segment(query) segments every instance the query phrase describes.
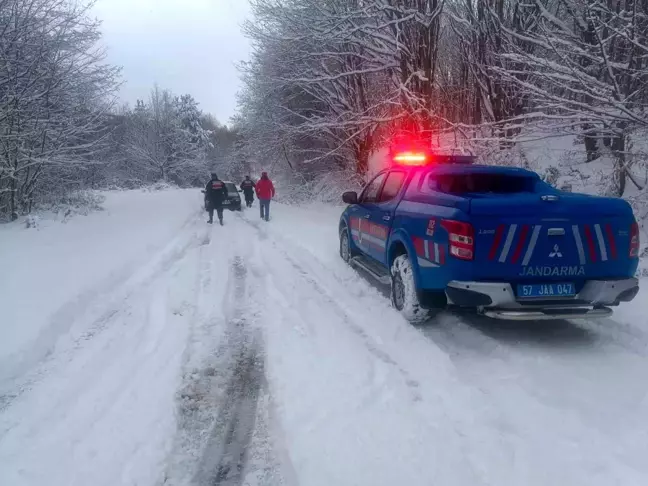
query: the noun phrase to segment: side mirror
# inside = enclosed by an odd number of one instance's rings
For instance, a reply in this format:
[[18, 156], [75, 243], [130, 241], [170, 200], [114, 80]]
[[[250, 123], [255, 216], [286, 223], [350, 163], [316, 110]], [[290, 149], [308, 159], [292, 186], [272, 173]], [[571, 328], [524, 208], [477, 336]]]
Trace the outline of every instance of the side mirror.
[[352, 191], [348, 191], [348, 192], [343, 193], [342, 197], [343, 201], [347, 204], [357, 204], [358, 202], [358, 196], [356, 192]]
[[201, 193], [205, 194], [207, 192], [203, 189], [202, 188]]

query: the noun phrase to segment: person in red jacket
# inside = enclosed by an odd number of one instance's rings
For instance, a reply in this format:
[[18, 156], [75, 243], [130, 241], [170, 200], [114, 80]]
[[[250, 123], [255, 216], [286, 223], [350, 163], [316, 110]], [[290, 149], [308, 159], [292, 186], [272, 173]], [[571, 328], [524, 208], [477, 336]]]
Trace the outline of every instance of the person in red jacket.
[[267, 172], [262, 172], [261, 179], [256, 184], [256, 193], [260, 203], [260, 215], [262, 219], [269, 221], [269, 213], [270, 201], [275, 195], [275, 191], [273, 183], [268, 177]]

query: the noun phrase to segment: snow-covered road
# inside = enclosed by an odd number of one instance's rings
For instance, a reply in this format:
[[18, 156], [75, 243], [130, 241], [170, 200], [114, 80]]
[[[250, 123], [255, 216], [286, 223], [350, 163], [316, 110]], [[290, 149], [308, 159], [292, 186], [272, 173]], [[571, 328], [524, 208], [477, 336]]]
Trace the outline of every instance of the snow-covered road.
[[273, 204], [271, 223], [260, 222], [255, 208], [242, 214], [226, 213], [226, 227], [207, 227], [196, 191], [132, 192], [109, 194], [106, 211], [60, 223], [43, 223], [38, 231], [11, 226], [0, 228], [0, 309], [0, 484], [15, 485], [278, 485], [499, 485], [648, 485], [648, 325], [646, 291], [608, 320], [595, 322], [508, 323], [448, 314], [417, 328], [407, 323], [391, 307], [382, 292], [345, 265], [337, 256], [337, 208], [319, 206], [298, 208]]

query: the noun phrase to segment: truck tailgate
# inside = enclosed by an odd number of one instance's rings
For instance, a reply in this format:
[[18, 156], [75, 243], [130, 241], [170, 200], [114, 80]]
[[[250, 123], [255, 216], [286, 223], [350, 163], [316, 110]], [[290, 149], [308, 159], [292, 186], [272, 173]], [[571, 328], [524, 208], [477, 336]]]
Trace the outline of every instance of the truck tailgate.
[[471, 213], [475, 234], [475, 275], [477, 279], [519, 282], [541, 281], [574, 282], [603, 278], [619, 278], [633, 276], [638, 260], [629, 256], [631, 226], [635, 221], [630, 207], [625, 201], [614, 199], [591, 198], [579, 195], [560, 196], [559, 200], [548, 201], [535, 194], [513, 199], [507, 198], [478, 198], [471, 201]]

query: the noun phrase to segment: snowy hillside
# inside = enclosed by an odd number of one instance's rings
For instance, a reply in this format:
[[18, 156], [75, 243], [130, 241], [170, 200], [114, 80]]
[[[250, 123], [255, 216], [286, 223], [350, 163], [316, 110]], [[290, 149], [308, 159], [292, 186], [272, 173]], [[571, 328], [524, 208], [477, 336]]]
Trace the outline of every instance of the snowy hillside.
[[337, 253], [338, 208], [320, 205], [299, 208], [274, 204], [271, 223], [260, 222], [255, 208], [242, 214], [226, 213], [224, 228], [207, 226], [197, 190], [109, 192], [104, 210], [63, 222], [43, 219], [36, 230], [15, 223], [0, 227], [0, 305], [3, 311], [0, 357], [0, 483], [14, 486], [243, 484], [340, 485], [503, 485], [636, 486], [648, 483], [646, 462], [648, 339], [644, 294], [605, 321], [511, 324], [445, 313], [435, 322], [416, 328], [404, 321], [381, 291], [343, 263]]

